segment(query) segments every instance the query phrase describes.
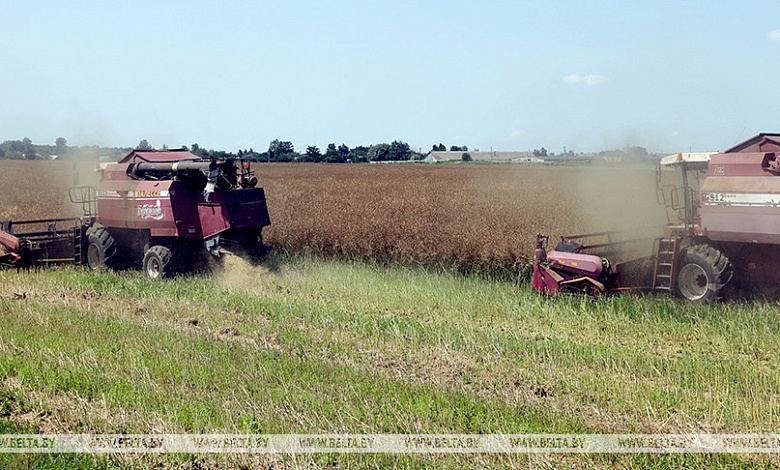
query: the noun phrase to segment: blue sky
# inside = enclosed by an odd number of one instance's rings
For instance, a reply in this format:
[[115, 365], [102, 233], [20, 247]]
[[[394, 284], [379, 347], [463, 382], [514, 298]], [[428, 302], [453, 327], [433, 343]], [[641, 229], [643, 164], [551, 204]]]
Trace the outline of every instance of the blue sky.
[[31, 0], [1, 6], [0, 140], [30, 138], [37, 143], [51, 143], [60, 135], [76, 145], [134, 146], [143, 138], [156, 147], [198, 144], [223, 150], [266, 149], [272, 139], [291, 140], [299, 151], [313, 144], [323, 149], [330, 142], [352, 146], [402, 140], [426, 152], [433, 144], [466, 145], [471, 149], [518, 150], [536, 149], [590, 151], [637, 145], [654, 152], [724, 149], [760, 132], [780, 132], [778, 115], [780, 72], [780, 3], [776, 1], [500, 1], [458, 2], [431, 0], [401, 1], [145, 1], [119, 2]]

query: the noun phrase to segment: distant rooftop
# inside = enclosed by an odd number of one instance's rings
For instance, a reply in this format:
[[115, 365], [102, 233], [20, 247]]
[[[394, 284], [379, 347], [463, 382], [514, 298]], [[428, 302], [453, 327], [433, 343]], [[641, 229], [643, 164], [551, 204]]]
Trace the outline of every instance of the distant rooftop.
[[486, 151], [432, 151], [427, 155], [438, 161], [461, 161], [463, 153], [467, 153], [471, 156], [472, 161], [501, 162], [522, 161], [522, 159], [536, 158], [532, 152], [524, 152], [496, 151], [492, 152]]

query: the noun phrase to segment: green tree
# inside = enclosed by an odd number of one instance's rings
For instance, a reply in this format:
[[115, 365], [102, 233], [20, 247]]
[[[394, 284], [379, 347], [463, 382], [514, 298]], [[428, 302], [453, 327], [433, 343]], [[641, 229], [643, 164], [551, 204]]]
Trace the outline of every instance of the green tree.
[[462, 161], [465, 162], [470, 162], [472, 161], [472, 157], [469, 152], [464, 152], [461, 157]]
[[322, 154], [319, 148], [315, 146], [308, 146], [304, 155], [304, 161], [311, 162], [321, 162], [323, 158], [322, 159]]
[[295, 160], [299, 155], [295, 153], [293, 143], [289, 141], [282, 141], [275, 139], [270, 142], [268, 152], [270, 161], [281, 162], [289, 162]]
[[154, 149], [149, 143], [146, 139], [142, 139], [137, 146], [136, 149], [137, 150], [145, 151], [154, 150]]
[[354, 163], [365, 162], [369, 161], [367, 156], [370, 148], [365, 146], [356, 146], [350, 150], [347, 160]]
[[190, 152], [197, 156], [202, 158], [206, 158], [209, 156], [209, 152], [205, 149], [201, 147], [198, 143], [193, 143], [191, 146]]
[[269, 145], [269, 151], [273, 151], [275, 154], [280, 155], [294, 153], [294, 145], [289, 141], [281, 141], [275, 138]]
[[370, 147], [369, 151], [367, 153], [367, 159], [370, 161], [384, 161], [389, 160], [391, 145], [386, 143], [376, 144]]
[[37, 154], [34, 146], [30, 138], [25, 137], [22, 142], [22, 146], [23, 150], [22, 150], [24, 158], [29, 160], [33, 160], [37, 158]]
[[324, 161], [328, 163], [335, 163], [340, 161], [339, 153], [335, 143], [330, 143], [327, 147], [324, 156]]
[[411, 157], [411, 151], [409, 146], [407, 143], [397, 140], [392, 142], [390, 150], [390, 160], [409, 160]]

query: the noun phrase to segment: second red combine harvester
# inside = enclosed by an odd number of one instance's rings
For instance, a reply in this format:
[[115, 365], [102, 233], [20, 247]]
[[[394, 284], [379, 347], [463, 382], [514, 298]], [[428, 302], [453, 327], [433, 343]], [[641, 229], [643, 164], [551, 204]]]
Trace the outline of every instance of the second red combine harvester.
[[71, 201], [82, 204], [85, 214], [84, 218], [5, 222], [0, 233], [0, 265], [25, 266], [58, 263], [85, 264], [94, 269], [104, 266], [112, 268], [129, 268], [140, 267], [153, 279], [177, 272], [192, 270], [208, 256], [219, 256], [223, 249], [253, 257], [261, 255], [267, 249], [262, 242], [262, 229], [270, 223], [264, 192], [247, 163], [233, 160], [205, 160], [184, 150], [156, 151], [134, 150], [118, 162], [101, 164], [102, 178], [98, 187], [72, 188]]
[[[668, 291], [690, 301], [704, 302], [726, 298], [738, 285], [764, 295], [777, 296], [780, 292], [780, 207], [780, 134], [760, 134], [721, 153], [699, 153], [679, 154], [664, 158], [659, 166], [658, 189], [663, 201], [676, 220], [665, 227], [663, 235], [655, 238], [651, 255], [637, 257], [624, 262], [615, 262], [635, 240], [621, 240], [618, 233], [602, 233], [563, 237], [554, 250], [546, 251], [548, 236], [539, 234], [534, 259], [533, 288], [538, 291], [556, 295], [563, 292], [582, 292], [594, 295], [630, 289]], [[661, 167], [677, 168], [678, 182], [673, 185], [662, 185]]]

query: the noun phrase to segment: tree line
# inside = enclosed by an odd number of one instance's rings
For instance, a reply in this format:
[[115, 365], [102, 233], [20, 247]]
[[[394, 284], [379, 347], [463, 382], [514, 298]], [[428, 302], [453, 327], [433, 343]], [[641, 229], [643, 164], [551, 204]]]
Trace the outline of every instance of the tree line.
[[[449, 152], [468, 152], [468, 147], [464, 145], [465, 146], [458, 146], [454, 145], [449, 148]], [[438, 152], [448, 151], [446, 146], [441, 143], [437, 144], [433, 144], [432, 151], [440, 151]]]
[[[367, 146], [361, 145], [351, 148], [343, 143], [339, 145], [330, 142], [324, 149], [311, 145], [302, 151], [297, 151], [291, 141], [275, 139], [269, 143], [267, 150], [257, 151], [252, 148], [239, 150], [234, 152], [208, 149], [196, 143], [181, 148], [203, 158], [227, 159], [234, 158], [260, 162], [305, 162], [350, 163], [393, 161], [420, 161], [429, 154], [412, 150], [408, 143], [399, 140]], [[31, 139], [9, 140], [0, 143], [0, 159], [50, 159], [56, 156], [67, 159], [91, 158], [96, 159], [117, 160], [131, 151], [132, 147], [69, 146], [65, 138], [59, 136], [52, 145], [34, 144]], [[621, 149], [603, 151], [594, 155], [600, 158], [622, 161], [641, 161], [653, 156], [643, 147], [634, 146]], [[471, 157], [466, 146], [451, 145], [448, 150], [444, 144], [440, 143], [432, 145], [431, 151], [463, 152], [461, 160], [470, 161]], [[134, 149], [138, 150], [156, 150], [146, 139], [142, 139]], [[533, 151], [533, 155], [540, 157], [553, 157], [553, 153], [543, 147]], [[574, 151], [564, 149], [559, 157], [575, 157]], [[160, 150], [168, 150], [168, 145], [163, 145]]]
[[0, 159], [27, 160], [47, 160], [60, 157], [73, 159], [86, 158], [96, 158], [119, 159], [133, 149], [130, 148], [121, 148], [101, 147], [96, 145], [88, 146], [69, 146], [66, 139], [62, 137], [57, 138], [54, 145], [36, 144], [29, 138], [26, 137], [21, 140], [6, 140], [0, 144]]
[[411, 149], [408, 143], [398, 140], [388, 143], [382, 143], [369, 146], [360, 145], [351, 148], [343, 143], [339, 145], [331, 143], [323, 150], [316, 146], [310, 144], [303, 152], [296, 151], [293, 142], [275, 139], [270, 142], [267, 150], [259, 152], [252, 148], [239, 150], [233, 153], [223, 151], [207, 150], [195, 143], [188, 149], [193, 153], [204, 158], [240, 158], [251, 161], [268, 162], [359, 163], [373, 161], [406, 161], [421, 160], [423, 155]]
[[[252, 148], [239, 150], [234, 152], [222, 150], [208, 149], [196, 143], [187, 146], [177, 147], [204, 158], [213, 158], [220, 159], [237, 158], [250, 161], [267, 162], [305, 162], [350, 163], [393, 161], [410, 161], [421, 160], [427, 155], [411, 149], [408, 143], [398, 140], [388, 143], [381, 143], [368, 146], [360, 145], [351, 148], [345, 144], [330, 143], [323, 149], [310, 144], [304, 151], [297, 151], [291, 141], [273, 139], [266, 150], [258, 151]], [[95, 158], [118, 159], [130, 152], [133, 148], [115, 148], [92, 146], [83, 147], [69, 146], [65, 138], [59, 136], [53, 145], [34, 144], [28, 137], [21, 140], [8, 140], [0, 144], [0, 159], [21, 159], [32, 160], [59, 157], [68, 159], [75, 158]], [[133, 149], [139, 150], [157, 150], [147, 139], [142, 139]], [[451, 151], [468, 151], [466, 146], [451, 146]], [[435, 144], [431, 150], [447, 150], [443, 144]], [[164, 145], [158, 150], [169, 150], [168, 146]]]

